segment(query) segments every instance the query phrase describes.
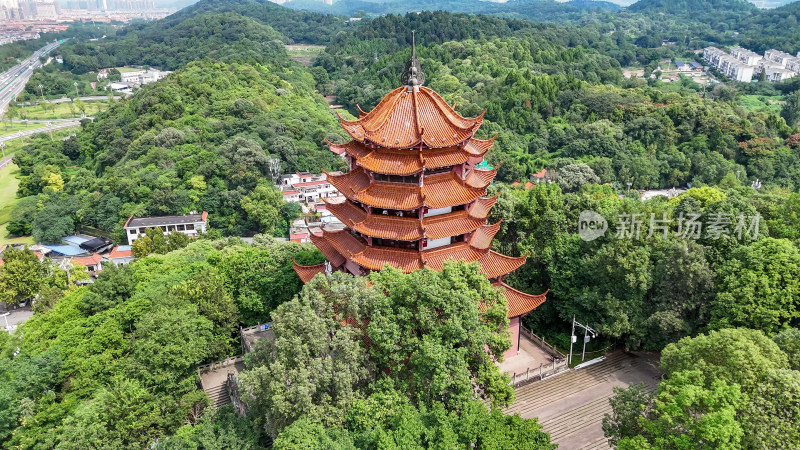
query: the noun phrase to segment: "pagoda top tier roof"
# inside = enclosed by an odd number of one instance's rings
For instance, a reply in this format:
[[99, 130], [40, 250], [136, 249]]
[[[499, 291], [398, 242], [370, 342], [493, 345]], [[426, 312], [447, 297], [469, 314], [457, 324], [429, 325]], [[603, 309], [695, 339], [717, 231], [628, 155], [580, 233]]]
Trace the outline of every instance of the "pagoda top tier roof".
[[433, 148], [450, 147], [461, 143], [473, 136], [482, 123], [484, 113], [474, 118], [463, 118], [437, 93], [431, 89], [423, 86], [403, 86], [388, 93], [371, 112], [360, 114], [359, 119], [352, 121], [340, 118], [342, 127], [354, 140], [364, 143], [373, 143], [384, 148], [405, 149], [422, 146]]

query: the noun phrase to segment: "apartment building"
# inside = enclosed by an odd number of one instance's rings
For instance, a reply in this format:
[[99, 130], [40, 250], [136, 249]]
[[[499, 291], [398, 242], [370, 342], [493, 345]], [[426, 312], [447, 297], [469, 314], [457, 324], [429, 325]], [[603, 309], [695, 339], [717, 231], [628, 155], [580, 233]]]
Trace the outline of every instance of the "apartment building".
[[[277, 188], [282, 191], [284, 200], [288, 202], [303, 203], [312, 203], [322, 198], [338, 197], [340, 195], [338, 190], [328, 181], [326, 173], [318, 174], [312, 174], [308, 172], [296, 172], [292, 174], [282, 175]], [[332, 172], [331, 175], [336, 175], [341, 174], [341, 172]]]

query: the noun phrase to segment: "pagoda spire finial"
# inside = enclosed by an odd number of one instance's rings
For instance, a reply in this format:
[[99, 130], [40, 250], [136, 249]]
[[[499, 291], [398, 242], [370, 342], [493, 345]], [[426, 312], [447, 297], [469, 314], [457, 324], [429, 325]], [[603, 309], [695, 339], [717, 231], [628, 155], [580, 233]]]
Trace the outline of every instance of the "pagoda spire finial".
[[407, 63], [401, 78], [401, 82], [405, 85], [411, 87], [411, 88], [422, 85], [425, 81], [425, 77], [420, 64], [416, 57], [415, 44], [415, 31], [412, 31], [412, 54], [410, 59]]

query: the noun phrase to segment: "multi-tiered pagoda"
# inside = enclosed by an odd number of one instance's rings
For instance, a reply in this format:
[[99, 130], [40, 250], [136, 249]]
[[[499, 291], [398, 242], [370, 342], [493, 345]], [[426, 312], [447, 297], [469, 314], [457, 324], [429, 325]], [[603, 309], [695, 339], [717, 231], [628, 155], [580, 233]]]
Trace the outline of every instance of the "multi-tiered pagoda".
[[353, 139], [342, 145], [330, 144], [330, 150], [347, 158], [350, 168], [349, 172], [339, 175], [328, 174], [328, 181], [346, 197], [343, 201], [324, 200], [328, 208], [347, 228], [342, 230], [323, 230], [321, 234], [312, 234], [311, 239], [329, 262], [314, 266], [294, 266], [304, 283], [325, 270], [340, 270], [361, 276], [389, 265], [408, 273], [425, 267], [440, 271], [446, 260], [478, 261], [485, 276], [497, 287], [502, 289], [508, 301], [512, 346], [505, 358], [516, 356], [519, 348], [519, 318], [545, 302], [545, 294], [531, 295], [515, 290], [503, 282], [504, 278], [524, 264], [526, 258], [505, 256], [492, 250], [491, 243], [501, 223], [487, 224], [487, 218], [498, 197], [485, 197], [489, 185], [496, 175], [496, 170], [480, 170], [476, 167], [493, 144], [494, 139], [482, 140], [473, 137], [482, 123], [483, 115], [473, 118], [463, 118], [433, 90], [423, 86], [424, 76], [413, 51], [402, 78], [403, 86], [392, 91], [369, 113], [360, 110], [359, 120], [341, 120], [342, 127]]

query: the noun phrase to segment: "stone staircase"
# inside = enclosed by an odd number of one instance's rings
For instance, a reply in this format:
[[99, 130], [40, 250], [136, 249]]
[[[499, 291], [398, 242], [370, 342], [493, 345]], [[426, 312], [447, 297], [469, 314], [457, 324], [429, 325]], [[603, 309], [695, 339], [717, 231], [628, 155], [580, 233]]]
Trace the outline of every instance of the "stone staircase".
[[602, 433], [602, 421], [604, 414], [612, 412], [609, 400], [613, 394], [613, 386], [625, 387], [631, 384], [643, 382], [652, 390], [657, 384], [660, 374], [652, 359], [634, 356], [620, 352], [613, 352], [604, 360], [584, 368], [563, 373], [516, 389], [516, 401], [505, 412], [511, 414], [518, 414], [527, 418], [538, 417], [545, 431], [550, 433], [552, 441], [560, 444], [560, 448], [594, 450], [611, 448]]
[[230, 404], [231, 400], [227, 389], [227, 385], [225, 383], [212, 387], [205, 389], [205, 391], [211, 400], [213, 406], [218, 408], [224, 405]]

